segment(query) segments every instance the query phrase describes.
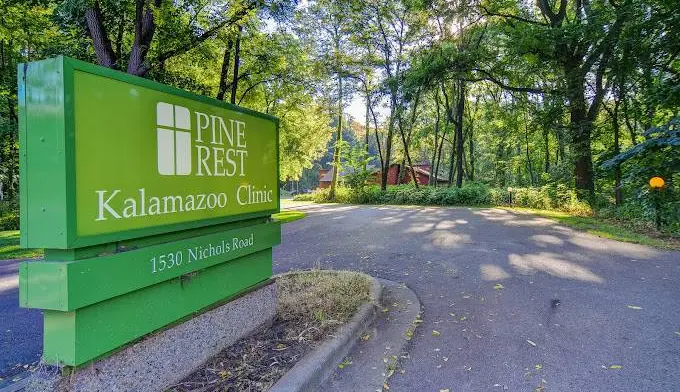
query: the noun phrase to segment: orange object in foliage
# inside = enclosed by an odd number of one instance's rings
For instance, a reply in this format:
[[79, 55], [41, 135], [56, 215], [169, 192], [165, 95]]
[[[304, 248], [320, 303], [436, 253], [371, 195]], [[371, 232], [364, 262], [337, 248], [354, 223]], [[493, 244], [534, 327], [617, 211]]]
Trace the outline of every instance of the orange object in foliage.
[[664, 179], [660, 177], [653, 177], [649, 180], [649, 184], [652, 188], [656, 189], [664, 187], [665, 183]]

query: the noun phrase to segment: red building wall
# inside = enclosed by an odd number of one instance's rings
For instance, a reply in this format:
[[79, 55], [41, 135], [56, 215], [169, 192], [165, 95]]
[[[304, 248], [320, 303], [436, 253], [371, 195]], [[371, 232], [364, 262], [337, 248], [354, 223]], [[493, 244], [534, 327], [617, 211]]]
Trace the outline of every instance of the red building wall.
[[[400, 164], [394, 163], [388, 168], [387, 183], [389, 185], [394, 185], [398, 184], [401, 166]], [[416, 179], [419, 185], [428, 185], [429, 181], [429, 176], [416, 171]], [[412, 183], [411, 174], [411, 169], [405, 167], [401, 184], [408, 184]], [[376, 171], [373, 175], [372, 179], [368, 181], [377, 184], [381, 184], [381, 171]], [[331, 183], [328, 181], [320, 181], [319, 188], [329, 188]], [[430, 165], [422, 164], [424, 165], [414, 165], [414, 167], [423, 169], [429, 172], [430, 170]], [[320, 178], [331, 169], [319, 169]]]
[[[320, 180], [318, 188], [329, 188], [331, 184], [331, 182], [329, 181], [322, 181]], [[329, 169], [319, 169], [319, 177], [320, 179], [322, 178], [331, 170]]]

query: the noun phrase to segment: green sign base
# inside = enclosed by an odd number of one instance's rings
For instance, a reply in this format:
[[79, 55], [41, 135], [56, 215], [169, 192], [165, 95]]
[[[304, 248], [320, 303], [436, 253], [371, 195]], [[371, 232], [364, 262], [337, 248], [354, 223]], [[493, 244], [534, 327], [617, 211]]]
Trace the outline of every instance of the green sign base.
[[21, 246], [45, 249], [45, 260], [23, 263], [20, 270], [20, 306], [44, 310], [44, 362], [77, 367], [146, 335], [269, 280], [272, 273], [272, 247], [281, 242], [280, 226], [269, 217], [280, 210], [278, 179], [279, 147], [279, 121], [274, 117], [99, 66], [63, 57], [18, 65], [18, 90], [21, 199]]
[[185, 239], [178, 239], [178, 233], [172, 234], [172, 242], [163, 243], [163, 236], [155, 238], [155, 244], [132, 250], [94, 257], [86, 252], [80, 253], [91, 258], [68, 261], [35, 261], [22, 263], [20, 274], [20, 299], [22, 306], [44, 309], [44, 346], [43, 359], [46, 363], [78, 366], [108, 353], [143, 336], [211, 307], [217, 303], [223, 303], [269, 279], [272, 274], [272, 247], [280, 242], [280, 227], [278, 223], [267, 222], [244, 227], [231, 228], [215, 233], [196, 235], [195, 231], [184, 233]]

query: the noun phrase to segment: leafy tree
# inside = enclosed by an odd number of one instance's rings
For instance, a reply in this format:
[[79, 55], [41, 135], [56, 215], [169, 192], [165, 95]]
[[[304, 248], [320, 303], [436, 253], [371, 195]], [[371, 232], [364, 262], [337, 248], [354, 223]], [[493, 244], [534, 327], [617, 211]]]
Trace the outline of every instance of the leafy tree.
[[368, 180], [372, 175], [372, 171], [368, 170], [367, 166], [371, 159], [364, 147], [360, 144], [351, 147], [347, 142], [343, 142], [343, 156], [341, 169], [344, 173], [343, 182], [351, 189], [355, 192], [361, 192], [366, 185]]

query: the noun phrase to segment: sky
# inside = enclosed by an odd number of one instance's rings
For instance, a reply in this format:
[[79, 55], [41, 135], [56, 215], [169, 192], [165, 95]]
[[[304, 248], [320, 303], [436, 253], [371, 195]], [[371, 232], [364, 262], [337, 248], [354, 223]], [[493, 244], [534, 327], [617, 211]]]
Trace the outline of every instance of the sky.
[[[344, 113], [349, 114], [353, 119], [355, 121], [365, 126], [365, 114], [366, 108], [365, 103], [365, 99], [359, 95], [355, 94], [350, 102], [349, 106], [346, 107]], [[381, 104], [374, 107], [374, 110], [378, 118], [379, 123], [385, 119], [389, 114], [389, 109], [381, 101]]]

